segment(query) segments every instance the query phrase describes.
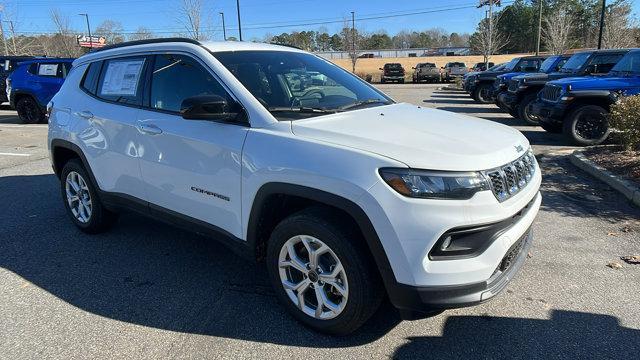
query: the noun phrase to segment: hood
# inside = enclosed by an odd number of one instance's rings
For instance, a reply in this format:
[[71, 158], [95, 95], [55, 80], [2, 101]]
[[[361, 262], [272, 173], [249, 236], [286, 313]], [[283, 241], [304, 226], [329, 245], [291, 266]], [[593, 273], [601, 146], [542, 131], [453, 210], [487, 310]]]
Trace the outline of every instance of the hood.
[[505, 73], [501, 75], [500, 75], [497, 77], [503, 79], [507, 81], [517, 76], [519, 76], [523, 74], [520, 72], [511, 72], [509, 73]]
[[570, 77], [553, 81], [553, 84], [565, 87], [566, 85], [571, 85], [571, 91], [582, 90], [613, 90], [625, 88], [631, 86], [637, 86], [637, 78], [625, 77], [603, 77], [590, 76], [586, 77]]
[[528, 149], [529, 144], [526, 138], [518, 131], [510, 127], [486, 120], [450, 112], [401, 103], [334, 114], [301, 120], [292, 121], [292, 130], [295, 135], [316, 140], [349, 147], [378, 154], [405, 163], [408, 167], [433, 170], [472, 171], [489, 169], [506, 164], [522, 154], [516, 148]]

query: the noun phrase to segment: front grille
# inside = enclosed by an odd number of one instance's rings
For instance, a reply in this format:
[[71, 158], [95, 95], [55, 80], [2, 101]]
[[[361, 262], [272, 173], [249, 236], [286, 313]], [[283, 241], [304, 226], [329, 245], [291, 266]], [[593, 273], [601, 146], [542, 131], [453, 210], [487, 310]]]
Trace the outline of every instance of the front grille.
[[555, 102], [560, 98], [561, 91], [561, 87], [560, 87], [553, 85], [549, 84], [545, 86], [541, 92], [541, 98], [544, 100]]
[[518, 88], [518, 81], [513, 79], [511, 79], [508, 86], [508, 90], [511, 92], [516, 92]]
[[529, 151], [521, 157], [510, 163], [495, 169], [484, 171], [485, 175], [490, 181], [492, 190], [498, 201], [503, 202], [517, 193], [525, 187], [531, 181], [536, 170], [536, 163], [534, 155]]

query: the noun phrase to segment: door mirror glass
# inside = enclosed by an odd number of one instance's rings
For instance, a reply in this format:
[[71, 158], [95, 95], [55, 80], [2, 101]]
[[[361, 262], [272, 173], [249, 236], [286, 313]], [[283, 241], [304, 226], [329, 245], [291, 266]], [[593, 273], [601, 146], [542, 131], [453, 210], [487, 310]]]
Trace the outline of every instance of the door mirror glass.
[[242, 108], [235, 102], [229, 102], [221, 96], [215, 95], [199, 95], [184, 99], [181, 104], [180, 113], [183, 118], [189, 120], [209, 120], [220, 121], [237, 122], [241, 119], [243, 112]]

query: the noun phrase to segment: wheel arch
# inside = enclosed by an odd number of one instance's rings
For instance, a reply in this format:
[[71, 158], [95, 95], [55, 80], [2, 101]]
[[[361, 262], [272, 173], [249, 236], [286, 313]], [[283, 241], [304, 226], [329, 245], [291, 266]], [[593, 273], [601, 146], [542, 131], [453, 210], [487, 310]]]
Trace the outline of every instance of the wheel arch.
[[[256, 194], [250, 212], [247, 233], [247, 241], [249, 246], [254, 252], [256, 259], [261, 260], [264, 256], [268, 237], [279, 221], [290, 214], [311, 206], [324, 206], [341, 212], [350, 218], [345, 221], [351, 221], [357, 226], [370, 253], [387, 290], [392, 289], [396, 281], [388, 259], [378, 235], [369, 218], [361, 207], [352, 201], [341, 196], [324, 191], [304, 186], [292, 184], [275, 182], [262, 185]], [[285, 212], [276, 212], [281, 209], [284, 204]], [[293, 204], [287, 208], [287, 204]]]
[[611, 102], [609, 97], [597, 96], [580, 96], [575, 99], [567, 109], [567, 114], [582, 106], [587, 105], [594, 105], [599, 106], [603, 108], [609, 113]]
[[51, 142], [51, 159], [54, 172], [58, 178], [60, 178], [63, 167], [70, 159], [77, 158], [82, 162], [83, 166], [89, 175], [90, 180], [96, 189], [100, 189], [89, 164], [84, 154], [79, 146], [69, 141], [61, 139], [53, 139]]

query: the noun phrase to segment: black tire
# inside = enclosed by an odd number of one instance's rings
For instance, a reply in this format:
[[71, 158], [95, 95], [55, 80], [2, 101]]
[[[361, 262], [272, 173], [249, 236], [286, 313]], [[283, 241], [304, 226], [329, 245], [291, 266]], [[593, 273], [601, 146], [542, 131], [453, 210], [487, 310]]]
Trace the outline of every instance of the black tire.
[[533, 93], [525, 96], [522, 100], [518, 105], [518, 117], [526, 122], [531, 125], [538, 125], [539, 121], [538, 117], [531, 113], [531, 104], [536, 101], [537, 97], [537, 93]]
[[606, 140], [610, 131], [608, 120], [608, 112], [603, 107], [595, 105], [582, 105], [572, 110], [563, 123], [563, 134], [575, 144], [581, 146], [588, 146], [600, 144]]
[[40, 108], [35, 100], [29, 96], [21, 97], [16, 104], [16, 109], [18, 116], [22, 123], [27, 124], [31, 124], [42, 123], [46, 120], [44, 112]]
[[[101, 202], [96, 189], [90, 178], [88, 173], [79, 159], [70, 159], [64, 166], [62, 170], [60, 179], [61, 187], [61, 192], [64, 204], [68, 214], [75, 225], [82, 231], [86, 233], [93, 234], [103, 232], [110, 228], [117, 219], [117, 214], [106, 209]], [[76, 218], [67, 199], [66, 186], [67, 178], [72, 171], [79, 174], [84, 181], [86, 185], [91, 203], [91, 213], [86, 222], [83, 222]]]
[[561, 133], [562, 131], [562, 125], [558, 124], [551, 124], [540, 121], [538, 125], [540, 126], [546, 131], [550, 133]]
[[[296, 319], [305, 325], [317, 331], [334, 335], [346, 335], [356, 330], [377, 311], [383, 298], [383, 288], [381, 279], [370, 256], [358, 229], [346, 223], [332, 211], [318, 207], [304, 210], [288, 217], [278, 224], [272, 233], [267, 247], [266, 264], [269, 276], [279, 301]], [[279, 271], [279, 260], [280, 252], [287, 241], [298, 235], [306, 235], [314, 237], [324, 243], [335, 253], [342, 265], [346, 275], [348, 286], [348, 297], [342, 311], [335, 317], [331, 319], [318, 319], [307, 314], [298, 308], [287, 294], [282, 284]]]
[[402, 84], [406, 81], [403, 79], [402, 79], [397, 81], [401, 84]]
[[494, 102], [490, 96], [490, 92], [492, 91], [492, 85], [487, 83], [483, 84], [480, 84], [474, 91], [473, 97], [475, 101], [481, 104], [490, 104]]
[[385, 84], [386, 80], [385, 79], [381, 79], [381, 84]]
[[518, 117], [519, 119], [519, 115], [517, 109], [515, 110], [508, 110], [508, 112], [512, 117], [517, 119]]

